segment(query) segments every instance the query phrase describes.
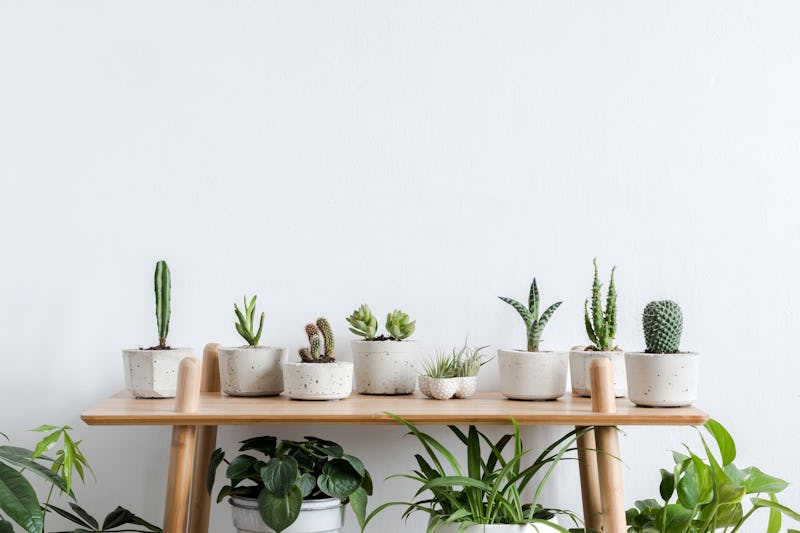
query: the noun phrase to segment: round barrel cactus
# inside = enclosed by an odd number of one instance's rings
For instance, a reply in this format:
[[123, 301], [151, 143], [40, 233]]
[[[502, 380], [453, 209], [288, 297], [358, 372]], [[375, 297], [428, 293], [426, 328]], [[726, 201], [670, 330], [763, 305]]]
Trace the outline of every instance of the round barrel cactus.
[[683, 315], [680, 307], [676, 302], [669, 300], [660, 300], [647, 303], [643, 313], [643, 326], [647, 353], [678, 353], [683, 325]]

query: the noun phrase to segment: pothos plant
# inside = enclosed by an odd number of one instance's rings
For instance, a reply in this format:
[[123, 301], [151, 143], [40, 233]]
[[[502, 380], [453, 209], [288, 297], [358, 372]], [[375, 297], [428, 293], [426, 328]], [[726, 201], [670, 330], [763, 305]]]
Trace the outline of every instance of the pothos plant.
[[[706, 533], [722, 530], [734, 533], [741, 531], [752, 532], [753, 528], [742, 529], [753, 514], [762, 509], [769, 513], [766, 533], [779, 533], [784, 515], [800, 522], [800, 514], [779, 503], [777, 495], [789, 485], [786, 481], [767, 474], [755, 467], [738, 468], [734, 463], [737, 454], [735, 442], [723, 425], [712, 419], [703, 426], [717, 446], [719, 455], [715, 455], [702, 432], [700, 434], [705, 460], [686, 446], [684, 452], [673, 451], [674, 466], [668, 469], [661, 469], [660, 496], [662, 500], [650, 499], [639, 501], [626, 514], [629, 533]], [[787, 529], [791, 533], [799, 533], [794, 529]]]
[[208, 492], [212, 492], [217, 470], [223, 462], [227, 465], [226, 474], [229, 483], [221, 488], [217, 498], [218, 503], [227, 497], [257, 498], [259, 513], [266, 524], [278, 533], [289, 527], [298, 517], [303, 500], [329, 498], [338, 498], [349, 503], [359, 523], [364, 526], [368, 495], [372, 495], [372, 480], [361, 460], [344, 452], [341, 446], [334, 442], [314, 437], [307, 437], [302, 441], [283, 440], [279, 442], [275, 436], [261, 436], [241, 441], [240, 452], [260, 452], [261, 458], [248, 454], [242, 454], [229, 461], [225, 457], [224, 449], [217, 449], [212, 455], [206, 482]]
[[393, 311], [387, 315], [385, 326], [388, 336], [383, 334], [376, 336], [378, 328], [378, 322], [368, 305], [362, 304], [358, 309], [354, 310], [352, 314], [346, 319], [350, 326], [349, 330], [353, 333], [364, 338], [364, 340], [371, 341], [401, 341], [406, 339], [414, 333], [415, 329], [415, 321], [411, 321], [409, 315], [398, 309]]

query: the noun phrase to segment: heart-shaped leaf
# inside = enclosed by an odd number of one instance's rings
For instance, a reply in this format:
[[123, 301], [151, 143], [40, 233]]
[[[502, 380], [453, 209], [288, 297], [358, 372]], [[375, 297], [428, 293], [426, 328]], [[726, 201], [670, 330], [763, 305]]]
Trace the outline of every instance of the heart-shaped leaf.
[[359, 488], [361, 481], [361, 477], [345, 459], [335, 459], [330, 461], [323, 466], [322, 474], [317, 478], [317, 484], [324, 493], [331, 497], [346, 498]]
[[290, 491], [284, 496], [276, 496], [264, 487], [258, 497], [259, 512], [265, 523], [277, 533], [281, 533], [285, 529], [295, 522], [299, 514], [302, 503], [302, 496], [300, 490], [297, 486], [292, 486]]
[[299, 473], [297, 461], [292, 456], [284, 456], [271, 459], [260, 471], [263, 482], [267, 490], [277, 496], [286, 496], [295, 485], [299, 477]]

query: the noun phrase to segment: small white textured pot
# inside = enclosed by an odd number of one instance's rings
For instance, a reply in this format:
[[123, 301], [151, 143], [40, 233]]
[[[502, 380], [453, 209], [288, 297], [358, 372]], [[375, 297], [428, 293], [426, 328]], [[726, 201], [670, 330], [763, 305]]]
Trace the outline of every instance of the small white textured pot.
[[222, 391], [231, 396], [272, 396], [280, 394], [284, 389], [281, 364], [286, 358], [286, 348], [282, 348], [258, 346], [257, 347], [219, 347], [219, 368]]
[[351, 343], [355, 368], [355, 388], [357, 393], [387, 395], [410, 394], [414, 392], [420, 365], [421, 354], [417, 342], [412, 340], [396, 341], [376, 341], [354, 340]]
[[352, 393], [353, 363], [345, 361], [339, 361], [331, 363], [316, 363], [292, 362], [282, 363], [285, 391], [290, 398], [301, 400], [332, 400], [346, 398]]
[[161, 350], [139, 349], [127, 349], [122, 351], [126, 388], [137, 398], [170, 398], [175, 397], [176, 393], [179, 362], [184, 358], [193, 356], [193, 348], [175, 348]]
[[[286, 533], [339, 533], [344, 524], [344, 506], [338, 498], [328, 498], [316, 500], [304, 500], [299, 514], [295, 522], [282, 532]], [[264, 522], [258, 510], [258, 503], [255, 499], [232, 496], [229, 500], [231, 506], [234, 526], [238, 533], [275, 533]]]
[[478, 376], [464, 376], [457, 378], [459, 381], [458, 387], [454, 395], [456, 397], [454, 398], [465, 399], [469, 398], [477, 392]]
[[603, 357], [611, 360], [612, 364], [614, 381], [614, 392], [616, 397], [624, 397], [626, 394], [626, 388], [627, 382], [625, 368], [625, 355], [623, 351], [596, 351], [574, 350], [569, 353], [570, 372], [571, 376], [572, 392], [581, 396], [591, 396], [591, 389], [590, 368], [592, 360], [596, 358]]
[[546, 523], [524, 524], [504, 524], [476, 525], [470, 526], [463, 530], [459, 530], [460, 523], [456, 523], [444, 524], [437, 527], [434, 531], [436, 533], [548, 533], [562, 531]]
[[519, 350], [509, 350], [499, 349], [498, 354], [498, 360], [500, 375], [500, 389], [502, 394], [508, 398], [522, 400], [553, 400], [563, 396], [566, 392], [568, 361], [567, 352], [560, 351], [536, 352], [530, 352]]
[[625, 357], [629, 399], [634, 403], [641, 406], [656, 407], [675, 407], [691, 405], [697, 399], [697, 389], [699, 370], [699, 354], [692, 352], [669, 354], [653, 354], [641, 352], [626, 352]]

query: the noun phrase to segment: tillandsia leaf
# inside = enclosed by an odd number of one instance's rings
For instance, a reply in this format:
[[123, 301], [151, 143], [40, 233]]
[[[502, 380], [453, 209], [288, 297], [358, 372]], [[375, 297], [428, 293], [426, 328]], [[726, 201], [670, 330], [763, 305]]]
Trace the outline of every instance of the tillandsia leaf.
[[358, 309], [354, 310], [352, 314], [346, 318], [347, 322], [351, 325], [350, 330], [351, 332], [368, 340], [373, 340], [378, 328], [378, 323], [377, 319], [367, 304], [362, 304]]
[[154, 284], [156, 304], [156, 312], [159, 342], [159, 347], [166, 348], [166, 342], [169, 331], [169, 326], [171, 310], [171, 274], [168, 265], [164, 260], [158, 261], [155, 269]]
[[529, 296], [529, 310], [531, 315], [535, 320], [539, 315], [539, 294], [536, 279], [534, 276], [530, 289]]

